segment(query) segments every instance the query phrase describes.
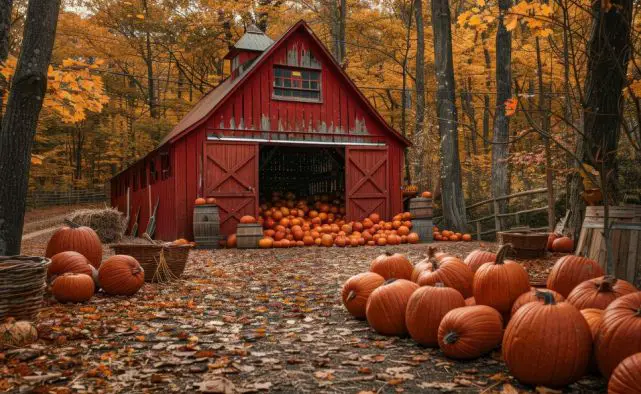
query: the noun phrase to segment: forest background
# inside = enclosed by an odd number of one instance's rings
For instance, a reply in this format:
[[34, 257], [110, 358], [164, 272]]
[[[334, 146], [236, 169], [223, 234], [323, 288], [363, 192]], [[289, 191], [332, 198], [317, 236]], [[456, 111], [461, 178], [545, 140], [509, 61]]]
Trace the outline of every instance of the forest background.
[[[391, 124], [415, 143], [406, 156], [406, 179], [421, 189], [439, 190], [439, 172], [452, 163], [460, 166], [462, 190], [467, 205], [492, 196], [554, 184], [558, 212], [562, 215], [569, 200], [571, 179], [577, 175], [576, 145], [582, 134], [586, 103], [586, 80], [594, 5], [587, 0], [521, 1], [456, 0], [451, 2], [410, 0], [376, 1], [342, 0], [239, 0], [235, 1], [137, 0], [64, 1], [57, 29], [47, 96], [41, 113], [31, 162], [30, 191], [101, 188], [113, 175], [147, 153], [199, 99], [228, 76], [230, 66], [222, 58], [252, 22], [274, 39], [299, 19], [305, 19], [368, 98]], [[641, 22], [638, 3], [631, 3], [630, 48], [621, 112], [621, 138], [617, 138], [615, 182], [619, 201], [638, 202], [641, 194], [641, 72], [639, 61]], [[434, 41], [435, 30], [450, 28], [457, 120], [452, 134], [458, 143], [454, 151], [441, 150], [437, 102], [439, 79], [444, 77], [438, 62], [448, 55]], [[5, 97], [20, 48], [27, 0], [14, 0], [11, 20], [8, 53], [0, 72], [0, 99]], [[596, 9], [606, 13], [616, 12], [621, 5], [603, 0]], [[451, 23], [441, 23], [444, 12], [433, 15], [434, 6], [450, 7]]]

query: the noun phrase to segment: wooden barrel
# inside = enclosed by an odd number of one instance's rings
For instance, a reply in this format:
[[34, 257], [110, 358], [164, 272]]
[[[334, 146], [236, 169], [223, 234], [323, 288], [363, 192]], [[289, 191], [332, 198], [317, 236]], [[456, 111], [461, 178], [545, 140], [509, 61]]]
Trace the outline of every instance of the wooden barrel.
[[411, 231], [418, 233], [420, 242], [433, 242], [433, 223], [431, 219], [413, 219], [412, 222], [412, 227]]
[[193, 218], [193, 228], [194, 240], [199, 248], [209, 248], [214, 249], [219, 247], [220, 235], [220, 224], [219, 209], [217, 205], [211, 204], [205, 205], [197, 205], [194, 207]]
[[604, 211], [602, 206], [588, 206], [575, 253], [578, 255], [587, 257], [599, 262], [607, 273], [628, 281], [641, 288], [641, 205], [628, 205], [626, 206], [614, 206], [609, 208], [609, 216], [611, 247], [613, 267], [610, 273], [607, 268], [605, 240], [603, 236], [604, 222]]
[[427, 198], [417, 197], [410, 199], [409, 204], [409, 211], [413, 219], [432, 219], [432, 198]]
[[258, 244], [260, 240], [263, 236], [263, 230], [261, 225], [256, 223], [248, 224], [242, 224], [242, 223], [238, 225], [236, 234], [237, 238], [237, 248], [242, 249], [254, 248], [258, 248]]

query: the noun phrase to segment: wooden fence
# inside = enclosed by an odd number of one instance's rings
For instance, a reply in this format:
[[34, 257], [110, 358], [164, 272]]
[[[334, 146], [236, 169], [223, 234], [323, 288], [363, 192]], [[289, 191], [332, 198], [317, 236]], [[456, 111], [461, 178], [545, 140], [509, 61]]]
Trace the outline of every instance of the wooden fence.
[[[516, 227], [521, 227], [521, 216], [527, 214], [547, 211], [554, 208], [547, 205], [520, 210], [515, 212], [499, 213], [499, 204], [501, 201], [547, 193], [547, 188], [541, 188], [519, 192], [504, 196], [485, 200], [466, 206], [466, 210], [468, 219], [468, 224], [473, 226], [477, 240], [481, 240], [484, 235], [493, 234], [499, 231], [503, 231], [511, 229], [502, 227], [502, 219], [512, 217], [514, 217]], [[487, 205], [488, 214], [471, 220], [469, 218], [473, 217], [470, 211]], [[531, 228], [531, 230], [549, 230], [550, 225], [547, 214], [545, 218], [547, 226], [541, 227]], [[481, 223], [494, 221], [491, 229], [483, 231]], [[439, 216], [432, 219], [436, 225], [443, 217]]]
[[26, 203], [29, 209], [63, 205], [73, 205], [105, 202], [109, 201], [109, 195], [108, 188], [102, 188], [100, 189], [86, 189], [62, 191], [30, 191], [27, 196]]

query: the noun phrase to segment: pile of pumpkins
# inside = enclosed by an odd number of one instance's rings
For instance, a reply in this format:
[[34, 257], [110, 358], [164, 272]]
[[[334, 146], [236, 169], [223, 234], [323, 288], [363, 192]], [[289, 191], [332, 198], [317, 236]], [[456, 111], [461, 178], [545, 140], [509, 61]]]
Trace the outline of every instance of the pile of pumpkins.
[[[388, 222], [384, 221], [378, 213], [373, 213], [361, 221], [344, 221], [345, 207], [341, 199], [327, 194], [315, 195], [309, 199], [296, 199], [294, 193], [273, 193], [271, 202], [260, 204], [259, 217], [245, 216], [240, 219], [242, 224], [259, 223], [263, 228], [263, 238], [259, 240], [259, 248], [282, 248], [307, 246], [342, 247], [397, 245], [407, 243], [419, 243], [419, 235], [411, 231], [412, 227], [411, 213], [407, 212], [397, 214]], [[231, 234], [227, 240], [227, 247], [234, 247], [236, 243], [236, 234]]]
[[91, 299], [100, 288], [109, 295], [117, 295], [130, 296], [136, 293], [144, 284], [144, 270], [134, 257], [126, 255], [114, 255], [102, 262], [102, 244], [94, 229], [68, 222], [68, 225], [57, 230], [48, 242], [45, 255], [51, 259], [47, 274], [47, 281], [50, 285], [51, 292], [55, 299], [61, 303], [70, 302], [85, 302]]
[[459, 232], [455, 232], [448, 230], [440, 230], [437, 226], [433, 226], [433, 239], [436, 241], [448, 241], [457, 242], [462, 241], [467, 242], [471, 242], [472, 238], [471, 234], [467, 233], [463, 234]]
[[641, 393], [641, 292], [628, 282], [605, 275], [598, 263], [586, 258], [570, 255], [562, 257], [554, 264], [547, 282], [547, 289], [531, 288], [527, 271], [518, 263], [505, 258], [512, 246], [504, 245], [495, 253], [476, 249], [463, 260], [430, 248], [427, 258], [414, 265], [402, 254], [384, 254], [371, 261], [370, 271], [356, 275], [347, 280], [342, 289], [342, 301], [349, 313], [359, 319], [365, 319], [374, 330], [383, 335], [408, 336], [421, 345], [440, 348], [446, 357], [459, 360], [474, 359], [500, 346], [503, 359], [512, 375], [525, 384], [560, 388], [575, 382], [588, 372], [603, 374], [609, 380], [609, 393]]

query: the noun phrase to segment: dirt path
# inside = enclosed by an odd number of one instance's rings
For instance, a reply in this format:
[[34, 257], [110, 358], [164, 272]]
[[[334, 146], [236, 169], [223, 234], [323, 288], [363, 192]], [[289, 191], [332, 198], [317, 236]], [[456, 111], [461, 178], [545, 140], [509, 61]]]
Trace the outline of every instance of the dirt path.
[[23, 241], [29, 240], [37, 237], [51, 233], [52, 233], [59, 228], [59, 226], [55, 226], [31, 232], [23, 235], [22, 238]]
[[[187, 270], [180, 281], [169, 284], [147, 284], [133, 297], [109, 297], [100, 293], [87, 304], [63, 305], [52, 303], [41, 312], [38, 324], [40, 341], [27, 349], [6, 352], [0, 359], [0, 388], [12, 392], [61, 392], [78, 391], [101, 392], [252, 392], [265, 391], [290, 393], [427, 392], [451, 391], [462, 392], [496, 392], [535, 391], [534, 387], [522, 387], [508, 374], [498, 351], [474, 361], [456, 362], [445, 358], [439, 350], [422, 348], [407, 338], [383, 337], [372, 331], [365, 322], [352, 319], [340, 303], [340, 287], [349, 276], [368, 269], [370, 260], [384, 251], [404, 252], [414, 261], [425, 255], [427, 244], [384, 248], [300, 248], [273, 250], [235, 250], [193, 251]], [[601, 378], [585, 377], [567, 389], [573, 392], [604, 392], [605, 386]], [[474, 243], [446, 243], [438, 246], [461, 255], [478, 246]]]

